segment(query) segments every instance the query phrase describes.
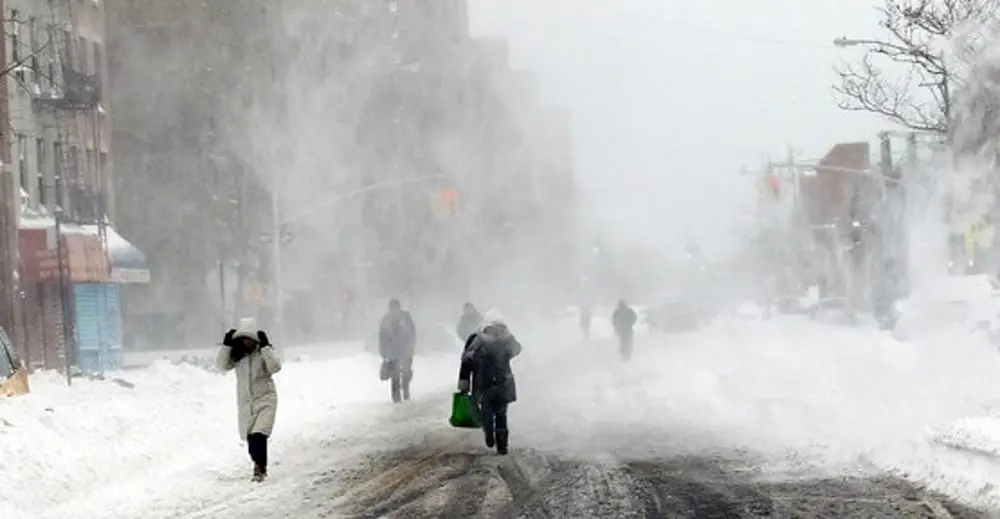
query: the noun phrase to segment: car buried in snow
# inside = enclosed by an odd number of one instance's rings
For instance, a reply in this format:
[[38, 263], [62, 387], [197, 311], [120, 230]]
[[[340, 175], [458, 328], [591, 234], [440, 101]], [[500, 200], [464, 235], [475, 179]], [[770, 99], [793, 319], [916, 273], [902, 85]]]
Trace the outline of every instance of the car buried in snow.
[[12, 344], [4, 330], [0, 328], [0, 396], [6, 397], [23, 395], [29, 392], [29, 387], [27, 370], [24, 364], [17, 356]]
[[985, 274], [958, 276], [947, 276], [918, 285], [907, 298], [896, 302], [895, 307], [896, 317], [895, 335], [902, 340], [918, 337], [922, 334], [949, 328], [988, 333], [994, 344], [1000, 345], [1000, 283], [995, 276]]
[[650, 332], [663, 333], [673, 333], [697, 330], [701, 323], [701, 309], [695, 302], [678, 294], [671, 294], [661, 298], [658, 304], [652, 305], [644, 310], [645, 320]]

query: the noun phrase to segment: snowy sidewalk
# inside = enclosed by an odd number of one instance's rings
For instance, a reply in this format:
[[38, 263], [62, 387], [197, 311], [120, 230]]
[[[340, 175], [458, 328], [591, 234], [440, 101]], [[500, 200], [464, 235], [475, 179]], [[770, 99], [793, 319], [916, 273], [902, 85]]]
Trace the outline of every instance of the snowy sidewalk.
[[[24, 397], [0, 401], [0, 518], [74, 518], [281, 517], [282, 510], [297, 506], [303, 490], [335, 478], [337, 471], [351, 467], [363, 454], [420, 442], [463, 442], [477, 435], [448, 428], [449, 396], [456, 382], [458, 351], [415, 358], [414, 400], [399, 406], [389, 403], [388, 385], [377, 378], [380, 359], [367, 353], [328, 361], [288, 362], [278, 376], [279, 408], [271, 450], [271, 477], [263, 486], [249, 483], [250, 462], [236, 431], [235, 384], [232, 374], [221, 375], [187, 365], [163, 363], [125, 374], [137, 387], [128, 390], [111, 382], [80, 380], [68, 389], [56, 373], [33, 376], [33, 393]], [[548, 333], [543, 337], [525, 333], [524, 363], [550, 363], [565, 353], [566, 334]]]
[[[21, 398], [0, 400], [0, 466], [5, 467], [0, 480], [0, 518], [171, 517], [181, 510], [195, 510], [216, 503], [242, 499], [249, 489], [249, 461], [236, 431], [235, 382], [231, 374], [219, 375], [189, 366], [159, 363], [148, 369], [127, 374], [136, 387], [130, 390], [108, 382], [81, 380], [68, 389], [55, 373], [33, 377], [33, 393]], [[331, 361], [288, 362], [277, 380], [280, 401], [272, 451], [274, 479], [267, 485], [280, 485], [285, 478], [294, 477], [298, 465], [312, 463], [310, 445], [350, 444], [397, 410], [388, 401], [388, 387], [377, 378], [379, 360], [369, 354]], [[456, 371], [455, 355], [416, 358], [414, 394], [416, 399], [444, 393], [453, 385]]]

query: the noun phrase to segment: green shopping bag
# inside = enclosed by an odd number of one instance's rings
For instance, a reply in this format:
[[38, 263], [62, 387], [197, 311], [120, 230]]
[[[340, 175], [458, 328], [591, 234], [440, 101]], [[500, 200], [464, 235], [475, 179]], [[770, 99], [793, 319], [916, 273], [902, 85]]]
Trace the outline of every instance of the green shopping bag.
[[453, 396], [452, 410], [449, 420], [450, 425], [457, 428], [481, 428], [481, 423], [478, 407], [469, 394], [461, 392], [455, 392]]

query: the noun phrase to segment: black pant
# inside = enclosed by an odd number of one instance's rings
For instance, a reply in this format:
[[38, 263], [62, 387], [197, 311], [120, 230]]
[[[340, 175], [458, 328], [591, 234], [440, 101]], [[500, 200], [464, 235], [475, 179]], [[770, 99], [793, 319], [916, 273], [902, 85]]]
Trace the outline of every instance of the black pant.
[[633, 346], [633, 334], [626, 332], [619, 335], [620, 354], [624, 360], [628, 360], [631, 358]]
[[262, 469], [266, 470], [268, 459], [268, 454], [267, 453], [268, 447], [267, 443], [268, 439], [267, 435], [260, 433], [252, 433], [247, 437], [248, 451], [253, 463]]
[[487, 439], [494, 438], [498, 447], [505, 452], [507, 448], [508, 426], [507, 414], [508, 406], [507, 400], [499, 396], [491, 398], [487, 396], [480, 400], [480, 408], [483, 430]]
[[413, 376], [412, 367], [413, 361], [412, 357], [394, 360], [394, 373], [390, 380], [392, 400], [397, 403], [401, 398], [401, 390], [402, 392], [402, 398], [409, 399], [410, 393], [410, 386]]

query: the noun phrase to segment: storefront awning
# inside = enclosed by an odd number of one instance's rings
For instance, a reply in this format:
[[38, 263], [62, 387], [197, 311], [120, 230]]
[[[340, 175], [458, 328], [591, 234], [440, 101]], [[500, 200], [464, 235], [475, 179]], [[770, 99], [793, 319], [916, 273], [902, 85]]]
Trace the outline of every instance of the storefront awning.
[[60, 240], [62, 248], [62, 258], [57, 254], [58, 246], [56, 240], [54, 219], [43, 217], [31, 218], [22, 216], [19, 222], [18, 235], [22, 269], [22, 280], [26, 282], [44, 283], [58, 281], [60, 262], [63, 269], [63, 280], [70, 283], [108, 282], [108, 264], [106, 254], [102, 252], [100, 239], [97, 234], [77, 225], [65, 224], [61, 226]]
[[[151, 275], [147, 260], [143, 252], [117, 232], [111, 225], [105, 227], [106, 239], [106, 251], [110, 269], [110, 280], [114, 283], [150, 283]], [[88, 229], [98, 232], [97, 226], [87, 226]]]

